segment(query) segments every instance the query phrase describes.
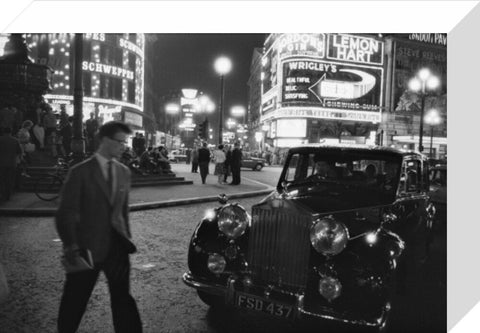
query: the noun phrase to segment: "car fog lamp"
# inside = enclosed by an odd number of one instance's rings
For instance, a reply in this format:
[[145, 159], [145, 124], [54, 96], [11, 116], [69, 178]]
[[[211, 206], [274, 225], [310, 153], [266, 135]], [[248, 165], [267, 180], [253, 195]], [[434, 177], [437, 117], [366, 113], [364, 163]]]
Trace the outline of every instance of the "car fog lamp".
[[320, 279], [319, 284], [319, 292], [326, 300], [330, 302], [333, 300], [337, 298], [341, 295], [342, 286], [340, 282], [336, 279], [332, 277], [324, 277]]
[[375, 244], [377, 241], [377, 233], [375, 232], [371, 232], [369, 233], [365, 236], [365, 237], [368, 244], [371, 245]]
[[231, 239], [235, 239], [243, 235], [246, 229], [249, 222], [249, 216], [245, 210], [241, 206], [235, 205], [228, 205], [223, 207], [218, 214], [218, 227], [221, 232]]
[[205, 213], [204, 219], [211, 220], [213, 220], [215, 218], [216, 214], [216, 212], [212, 209], [208, 209]]
[[320, 219], [312, 226], [310, 233], [310, 238], [312, 246], [319, 252], [325, 255], [335, 255], [341, 252], [347, 245], [349, 237], [348, 231], [344, 225], [333, 218], [334, 217], [329, 216]]
[[207, 263], [208, 267], [208, 268], [211, 272], [215, 274], [219, 274], [223, 272], [225, 269], [226, 265], [226, 261], [224, 257], [218, 254], [214, 253], [214, 254], [209, 255]]

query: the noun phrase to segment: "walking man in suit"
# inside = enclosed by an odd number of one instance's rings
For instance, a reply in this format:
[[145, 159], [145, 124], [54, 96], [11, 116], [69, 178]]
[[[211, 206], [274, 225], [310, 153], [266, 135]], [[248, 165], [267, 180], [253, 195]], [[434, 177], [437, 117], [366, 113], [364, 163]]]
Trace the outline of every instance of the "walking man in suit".
[[116, 333], [123, 332], [127, 333], [142, 332], [142, 325], [136, 303], [130, 293], [130, 266], [129, 255], [137, 250], [131, 239], [128, 216], [128, 199], [130, 184], [130, 170], [115, 160], [120, 158], [126, 143], [127, 134], [131, 133], [130, 127], [121, 122], [113, 121], [104, 124], [99, 131], [100, 146], [92, 157], [73, 167], [62, 190], [60, 206], [56, 214], [56, 227], [63, 244], [65, 261], [74, 265], [81, 250], [90, 250], [94, 268], [67, 274], [59, 311], [58, 323], [58, 333], [76, 332], [100, 272], [103, 271], [107, 279], [110, 293], [114, 327]]
[[242, 151], [241, 151], [239, 142], [235, 142], [233, 152], [232, 150], [231, 164], [230, 164], [232, 175], [232, 180], [231, 185], [239, 185], [241, 181], [240, 171], [242, 158]]
[[202, 184], [205, 184], [206, 178], [209, 172], [210, 154], [210, 152], [207, 147], [207, 143], [203, 141], [202, 148], [199, 149], [198, 154], [198, 162], [201, 176]]

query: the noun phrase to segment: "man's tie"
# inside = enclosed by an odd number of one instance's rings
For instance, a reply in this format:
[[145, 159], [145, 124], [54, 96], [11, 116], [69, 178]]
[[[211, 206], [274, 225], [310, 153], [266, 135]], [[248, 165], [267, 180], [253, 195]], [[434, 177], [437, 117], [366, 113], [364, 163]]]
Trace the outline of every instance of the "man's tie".
[[107, 182], [110, 200], [113, 194], [113, 163], [111, 160], [107, 162], [108, 168], [108, 178]]

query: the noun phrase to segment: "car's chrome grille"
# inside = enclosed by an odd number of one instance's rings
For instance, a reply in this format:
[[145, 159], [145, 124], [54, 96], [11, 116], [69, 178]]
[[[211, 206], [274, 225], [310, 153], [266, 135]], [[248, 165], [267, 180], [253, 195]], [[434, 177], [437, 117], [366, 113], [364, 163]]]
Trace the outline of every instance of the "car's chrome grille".
[[250, 232], [248, 260], [250, 268], [252, 272], [254, 280], [259, 282], [301, 289], [305, 288], [307, 281], [309, 256], [310, 252], [309, 229], [311, 222], [311, 216], [290, 213], [282, 209], [269, 209], [254, 207], [252, 213], [252, 224]]

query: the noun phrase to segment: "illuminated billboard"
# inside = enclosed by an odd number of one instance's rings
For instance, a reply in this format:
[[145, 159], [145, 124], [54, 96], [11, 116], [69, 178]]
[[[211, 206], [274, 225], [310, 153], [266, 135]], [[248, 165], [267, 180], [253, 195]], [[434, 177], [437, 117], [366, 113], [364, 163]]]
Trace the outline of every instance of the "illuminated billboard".
[[306, 137], [307, 131], [307, 119], [278, 119], [276, 123], [276, 137], [293, 138]]
[[284, 104], [300, 104], [338, 109], [371, 111], [380, 110], [382, 94], [382, 83], [383, 69], [363, 66], [320, 61], [289, 60], [283, 63], [283, 72], [282, 99]]
[[361, 36], [356, 36], [344, 34], [329, 34], [328, 39], [328, 43], [327, 50], [328, 48], [327, 59], [331, 59], [336, 60], [354, 63], [368, 64], [383, 65], [384, 43], [378, 40], [372, 38]]
[[[145, 38], [144, 34], [126, 34], [85, 33], [83, 37], [83, 55], [82, 62], [84, 97], [84, 120], [89, 118], [89, 113], [94, 112], [99, 121], [122, 120], [136, 127], [143, 127], [143, 121], [141, 121], [144, 105], [144, 58]], [[70, 115], [73, 111], [74, 70], [73, 72], [74, 34], [68, 33], [39, 33], [35, 34], [26, 34], [26, 41], [31, 51], [30, 55], [36, 63], [47, 65], [54, 70], [51, 83], [54, 91], [44, 96], [47, 102], [51, 104], [55, 111], [59, 111], [62, 106]]]
[[383, 103], [384, 69], [384, 42], [372, 36], [347, 34], [309, 33], [311, 34], [271, 34], [267, 39], [265, 45], [265, 53], [262, 59], [262, 121], [278, 117], [286, 111], [298, 114], [308, 113], [308, 117], [373, 122], [380, 122]]

